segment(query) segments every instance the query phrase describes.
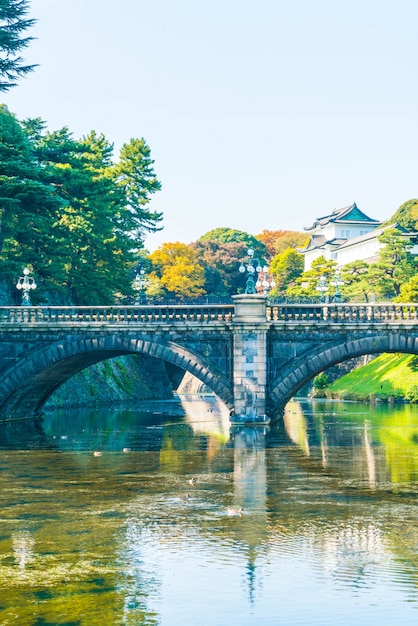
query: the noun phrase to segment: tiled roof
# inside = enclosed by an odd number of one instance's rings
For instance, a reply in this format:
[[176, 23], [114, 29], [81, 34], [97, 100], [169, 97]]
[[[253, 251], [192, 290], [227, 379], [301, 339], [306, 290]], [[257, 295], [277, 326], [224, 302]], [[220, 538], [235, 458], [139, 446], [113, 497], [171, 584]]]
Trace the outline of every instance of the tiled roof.
[[364, 223], [366, 222], [377, 226], [381, 224], [381, 222], [369, 217], [360, 210], [355, 203], [351, 205], [340, 209], [336, 209], [330, 214], [316, 219], [311, 227], [304, 227], [305, 230], [313, 230], [320, 226], [325, 226], [331, 222], [338, 222], [342, 221], [345, 222]]
[[304, 253], [310, 250], [318, 249], [319, 248], [323, 248], [327, 246], [334, 247], [338, 247], [348, 241], [344, 238], [335, 238], [331, 240], [327, 240], [323, 235], [311, 235], [308, 242], [307, 246], [303, 248], [298, 248], [296, 252]]

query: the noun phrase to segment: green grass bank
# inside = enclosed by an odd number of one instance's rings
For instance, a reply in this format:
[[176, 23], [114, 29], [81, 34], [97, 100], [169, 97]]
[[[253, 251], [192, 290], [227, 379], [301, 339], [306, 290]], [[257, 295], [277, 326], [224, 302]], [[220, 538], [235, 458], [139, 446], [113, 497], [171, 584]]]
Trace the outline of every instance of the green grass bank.
[[405, 354], [382, 354], [368, 364], [354, 370], [332, 383], [323, 390], [328, 398], [367, 401], [373, 400], [380, 401], [401, 401], [418, 402], [418, 356]]

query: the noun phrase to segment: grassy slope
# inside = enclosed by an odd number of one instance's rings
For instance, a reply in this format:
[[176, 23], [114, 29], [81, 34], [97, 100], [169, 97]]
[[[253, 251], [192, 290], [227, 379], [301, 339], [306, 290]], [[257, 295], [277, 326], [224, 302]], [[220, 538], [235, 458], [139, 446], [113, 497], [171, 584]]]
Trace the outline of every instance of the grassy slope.
[[334, 398], [357, 399], [368, 399], [371, 395], [379, 396], [383, 398], [392, 397], [402, 397], [413, 386], [418, 384], [418, 357], [414, 355], [400, 354], [383, 354], [364, 366], [353, 371], [331, 384], [327, 390], [327, 395]]

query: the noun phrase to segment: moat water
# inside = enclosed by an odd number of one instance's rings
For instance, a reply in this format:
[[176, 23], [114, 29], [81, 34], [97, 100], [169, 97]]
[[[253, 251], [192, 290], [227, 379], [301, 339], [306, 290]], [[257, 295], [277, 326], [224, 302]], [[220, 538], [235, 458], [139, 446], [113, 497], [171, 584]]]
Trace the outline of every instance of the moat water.
[[418, 408], [414, 406], [384, 406], [304, 400], [288, 404], [284, 420], [276, 426], [230, 430], [228, 412], [211, 397], [183, 397], [174, 402], [152, 403], [135, 408], [59, 411], [47, 414], [42, 423], [22, 422], [4, 425], [0, 429], [0, 625], [80, 625], [243, 626], [308, 625], [411, 626], [418, 623]]

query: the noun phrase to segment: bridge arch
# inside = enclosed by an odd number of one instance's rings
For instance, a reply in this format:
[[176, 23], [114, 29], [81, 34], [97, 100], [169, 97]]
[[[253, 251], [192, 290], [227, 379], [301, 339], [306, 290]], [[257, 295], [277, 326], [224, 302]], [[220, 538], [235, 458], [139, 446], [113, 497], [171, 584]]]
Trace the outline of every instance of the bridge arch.
[[293, 359], [291, 363], [285, 366], [278, 377], [272, 382], [267, 401], [269, 415], [277, 415], [282, 411], [289, 400], [308, 382], [319, 373], [332, 366], [355, 357], [369, 354], [396, 353], [418, 354], [418, 337], [405, 334], [388, 331], [377, 334], [363, 336], [337, 343], [328, 342], [316, 348]]
[[167, 361], [194, 375], [212, 390], [229, 409], [233, 409], [233, 393], [231, 383], [200, 354], [190, 349], [171, 341], [167, 341], [163, 343], [135, 335], [130, 336], [113, 334], [87, 338], [69, 337], [64, 341], [60, 341], [30, 352], [3, 374], [0, 392], [0, 415], [10, 417], [34, 415], [39, 414], [48, 397], [63, 383], [80, 371], [100, 361], [119, 356], [138, 353]]

